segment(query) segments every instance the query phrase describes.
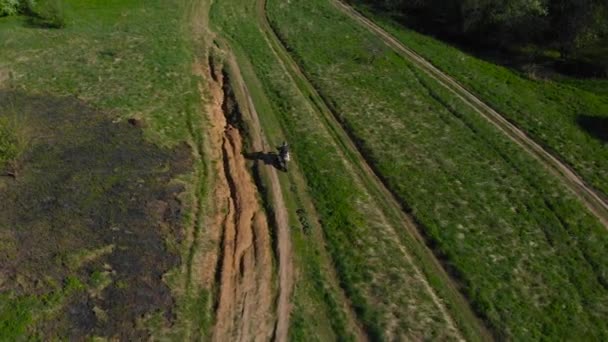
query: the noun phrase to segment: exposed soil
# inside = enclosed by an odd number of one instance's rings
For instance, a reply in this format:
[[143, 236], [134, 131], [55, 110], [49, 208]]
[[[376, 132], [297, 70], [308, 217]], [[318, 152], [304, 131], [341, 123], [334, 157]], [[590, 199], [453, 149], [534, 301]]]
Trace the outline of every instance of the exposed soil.
[[[262, 153], [265, 157], [257, 160], [273, 167], [265, 169], [269, 182], [268, 186], [270, 190], [274, 212], [274, 223], [276, 228], [277, 250], [279, 261], [279, 294], [277, 300], [274, 340], [279, 341], [288, 341], [289, 318], [291, 311], [291, 299], [294, 283], [293, 261], [288, 214], [285, 205], [277, 172], [277, 165], [274, 153]], [[249, 136], [251, 140], [251, 148], [256, 151], [262, 151], [273, 150], [266, 141], [261, 128], [259, 117], [244, 81], [241, 77], [240, 69], [233, 57], [230, 61], [231, 67], [237, 77], [233, 82], [234, 86], [239, 87], [241, 93], [245, 98], [244, 110], [242, 110], [251, 126]], [[270, 157], [272, 162], [266, 163]]]
[[[0, 280], [0, 290], [20, 295], [41, 295], [60, 288], [69, 275], [77, 277], [89, 290], [80, 291], [70, 297], [51, 322], [40, 322], [37, 332], [47, 337], [56, 336], [79, 340], [89, 336], [113, 337], [128, 340], [148, 338], [148, 332], [137, 322], [158, 312], [168, 325], [172, 318], [173, 298], [162, 278], [167, 271], [180, 263], [179, 254], [166, 249], [166, 241], [178, 242], [182, 239], [180, 194], [184, 187], [170, 182], [175, 176], [191, 171], [191, 152], [189, 147], [182, 145], [172, 149], [162, 149], [144, 140], [141, 129], [126, 122], [114, 122], [107, 116], [72, 98], [55, 98], [0, 91], [0, 115], [12, 115], [24, 123], [28, 132], [20, 132], [27, 140], [27, 146], [17, 161], [19, 172], [12, 180], [0, 179]], [[94, 275], [107, 274], [111, 282], [96, 290]]]
[[[271, 339], [273, 308], [272, 250], [269, 224], [265, 213], [257, 197], [257, 188], [247, 168], [245, 159], [242, 153], [243, 144], [240, 127], [242, 128], [238, 106], [222, 73], [212, 69], [213, 63], [209, 66], [198, 65], [198, 72], [208, 80], [208, 88], [211, 94], [207, 110], [209, 117], [210, 131], [208, 136], [211, 153], [210, 160], [219, 160], [215, 165], [215, 186], [213, 192], [215, 214], [211, 223], [217, 231], [209, 233], [220, 237], [221, 241], [219, 255], [214, 256], [213, 250], [209, 252], [205, 264], [212, 260], [216, 261], [216, 280], [219, 284], [216, 306], [215, 326], [211, 338], [216, 341], [237, 340], [237, 341], [266, 340]], [[201, 270], [207, 274], [203, 278], [210, 278], [207, 270]]]

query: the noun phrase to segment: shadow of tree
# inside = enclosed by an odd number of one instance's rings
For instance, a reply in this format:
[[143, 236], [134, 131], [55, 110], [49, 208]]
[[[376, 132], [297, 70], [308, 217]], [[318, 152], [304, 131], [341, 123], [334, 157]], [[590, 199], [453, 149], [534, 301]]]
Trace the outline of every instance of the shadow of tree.
[[587, 115], [579, 115], [577, 118], [577, 123], [586, 131], [591, 135], [605, 143], [608, 143], [608, 117], [602, 117]]

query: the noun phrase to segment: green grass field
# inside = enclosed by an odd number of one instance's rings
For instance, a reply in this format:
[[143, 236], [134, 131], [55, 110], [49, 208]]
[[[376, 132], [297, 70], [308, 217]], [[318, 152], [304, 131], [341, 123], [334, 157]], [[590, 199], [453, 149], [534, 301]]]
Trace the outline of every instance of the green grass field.
[[566, 77], [559, 77], [554, 80], [536, 80], [527, 75], [493, 64], [470, 55], [450, 45], [408, 29], [380, 14], [375, 14], [364, 7], [358, 8], [398, 39], [472, 91], [507, 118], [530, 134], [533, 138], [570, 165], [588, 182], [608, 196], [608, 151], [605, 133], [601, 134], [597, 127], [601, 121], [605, 128], [608, 121], [608, 83], [604, 80], [578, 80]]
[[361, 148], [394, 191], [411, 210], [422, 228], [436, 246], [437, 250], [454, 269], [473, 305], [498, 335], [507, 338], [587, 338], [604, 339], [608, 333], [605, 317], [608, 297], [606, 271], [608, 236], [597, 220], [530, 156], [429, 77], [383, 45], [371, 34], [337, 10], [328, 0], [315, 0], [302, 2], [270, 0], [267, 6], [271, 22], [305, 72], [336, 112], [343, 124], [360, 142]]
[[[24, 336], [28, 335], [28, 326], [35, 322], [40, 321], [54, 319], [65, 300], [75, 293], [82, 292], [85, 286], [76, 278], [72, 277], [68, 277], [63, 285], [58, 285], [49, 292], [43, 295], [26, 295], [18, 296], [6, 293], [0, 294], [0, 336], [3, 340], [12, 341], [23, 339]], [[43, 336], [34, 336], [38, 339], [43, 339]]]
[[182, 75], [189, 75], [194, 53], [185, 32], [185, 13], [188, 1], [169, 2], [160, 0], [143, 3], [139, 1], [97, 0], [65, 1], [67, 27], [63, 29], [42, 29], [29, 26], [26, 17], [6, 17], [0, 19], [0, 37], [2, 44], [0, 55], [0, 69], [7, 70], [12, 75], [8, 83], [14, 88], [31, 93], [48, 93], [74, 96], [98, 108], [126, 118], [138, 115], [150, 122], [149, 133], [155, 135], [159, 143], [174, 144], [188, 135], [186, 112], [191, 111], [197, 97], [191, 79]]

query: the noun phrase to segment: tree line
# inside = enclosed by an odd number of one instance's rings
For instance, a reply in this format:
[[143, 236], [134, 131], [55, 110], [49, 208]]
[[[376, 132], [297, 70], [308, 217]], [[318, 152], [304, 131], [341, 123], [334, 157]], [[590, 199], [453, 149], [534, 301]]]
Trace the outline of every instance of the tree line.
[[560, 51], [563, 57], [567, 57], [576, 51], [607, 42], [608, 36], [608, 0], [357, 0], [421, 23], [439, 33], [465, 39], [483, 44], [506, 46], [513, 44], [522, 45], [531, 43], [554, 48]]

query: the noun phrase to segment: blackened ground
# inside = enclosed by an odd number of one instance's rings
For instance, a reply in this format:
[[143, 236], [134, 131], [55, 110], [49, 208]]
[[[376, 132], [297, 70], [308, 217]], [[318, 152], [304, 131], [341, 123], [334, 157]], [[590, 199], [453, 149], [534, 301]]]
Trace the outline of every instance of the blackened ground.
[[[181, 204], [178, 197], [183, 187], [170, 184], [171, 178], [191, 170], [191, 151], [185, 144], [172, 149], [163, 149], [144, 140], [140, 126], [130, 124], [126, 121], [115, 123], [109, 117], [90, 108], [77, 99], [30, 96], [14, 92], [0, 92], [0, 116], [8, 116], [20, 122], [18, 135], [28, 142], [15, 164], [18, 168], [16, 177], [0, 177], [0, 292], [11, 292], [17, 295], [40, 295], [53, 290], [53, 284], [63, 284], [68, 276], [75, 276], [89, 288], [72, 295], [52, 322], [38, 322], [37, 334], [81, 339], [85, 336], [115, 336], [124, 339], [139, 339], [148, 335], [136, 321], [158, 312], [170, 322], [173, 302], [169, 289], [162, 280], [163, 274], [180, 263], [179, 255], [166, 249], [165, 241], [178, 241], [183, 237], [180, 226]], [[104, 283], [99, 277], [109, 279]], [[94, 253], [105, 248], [106, 252]]]

